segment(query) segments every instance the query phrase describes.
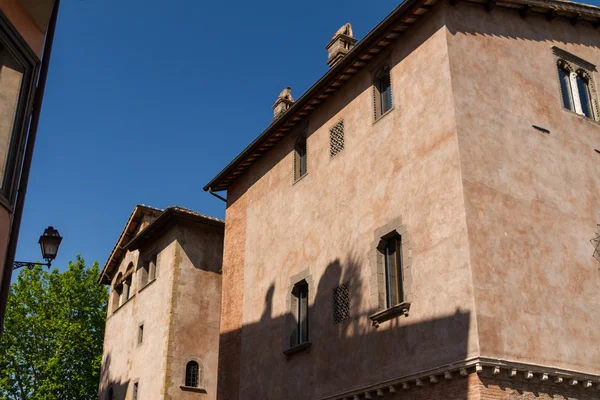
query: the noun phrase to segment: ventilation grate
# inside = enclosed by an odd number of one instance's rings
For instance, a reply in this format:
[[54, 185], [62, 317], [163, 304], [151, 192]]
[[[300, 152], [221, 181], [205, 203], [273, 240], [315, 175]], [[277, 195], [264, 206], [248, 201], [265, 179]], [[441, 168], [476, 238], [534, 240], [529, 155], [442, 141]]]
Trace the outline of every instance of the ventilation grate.
[[350, 306], [349, 287], [349, 283], [347, 282], [333, 289], [333, 300], [334, 324], [338, 324], [350, 318]]
[[341, 152], [344, 148], [344, 122], [345, 121], [341, 120], [332, 127], [330, 131], [330, 158], [334, 157]]

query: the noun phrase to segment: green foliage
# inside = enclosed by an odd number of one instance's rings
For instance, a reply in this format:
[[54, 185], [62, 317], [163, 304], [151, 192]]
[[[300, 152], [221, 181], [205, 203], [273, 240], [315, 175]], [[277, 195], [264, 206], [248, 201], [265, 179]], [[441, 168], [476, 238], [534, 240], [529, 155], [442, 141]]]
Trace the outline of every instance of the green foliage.
[[0, 398], [10, 400], [15, 399], [42, 400], [76, 400], [95, 399], [97, 396], [108, 295], [106, 288], [98, 283], [100, 271], [97, 261], [89, 269], [79, 254], [75, 263], [69, 263], [67, 272], [61, 273], [56, 269], [49, 273], [38, 266], [31, 270], [22, 269], [12, 286], [7, 308], [4, 331], [0, 345]]

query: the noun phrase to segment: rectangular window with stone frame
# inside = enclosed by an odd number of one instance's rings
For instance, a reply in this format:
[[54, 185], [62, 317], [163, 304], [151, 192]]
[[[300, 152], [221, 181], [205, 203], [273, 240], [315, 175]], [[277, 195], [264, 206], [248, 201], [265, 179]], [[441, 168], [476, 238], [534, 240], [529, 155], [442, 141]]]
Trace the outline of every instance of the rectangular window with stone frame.
[[307, 270], [299, 274], [295, 275], [292, 279], [293, 284], [288, 289], [288, 294], [286, 302], [287, 316], [285, 319], [285, 339], [289, 347], [282, 352], [289, 358], [292, 355], [304, 351], [309, 351], [311, 346], [309, 338], [310, 320], [310, 304], [314, 299], [314, 295], [312, 275]]
[[370, 318], [377, 327], [380, 323], [400, 315], [408, 316], [412, 294], [411, 259], [407, 228], [401, 223], [400, 219], [396, 219], [376, 230], [369, 258], [371, 269], [370, 285], [372, 302], [376, 311]]
[[393, 104], [392, 99], [392, 90], [390, 70], [388, 65], [382, 65], [375, 73], [373, 82], [374, 104], [374, 117], [375, 122], [392, 109]]
[[309, 322], [308, 315], [308, 283], [304, 280], [295, 285], [291, 295], [294, 299], [294, 307], [296, 312], [295, 316], [296, 324], [290, 338], [290, 346], [293, 347], [308, 342], [308, 326]]
[[566, 109], [592, 120], [597, 121], [600, 119], [597, 95], [593, 78], [593, 73], [597, 70], [594, 65], [576, 56], [553, 46], [553, 52], [556, 58], [562, 105]]

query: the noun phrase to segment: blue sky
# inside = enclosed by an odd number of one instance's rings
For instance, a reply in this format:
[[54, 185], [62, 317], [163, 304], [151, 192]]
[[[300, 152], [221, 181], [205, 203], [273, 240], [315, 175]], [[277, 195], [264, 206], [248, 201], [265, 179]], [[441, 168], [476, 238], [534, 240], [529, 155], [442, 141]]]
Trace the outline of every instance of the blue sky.
[[327, 71], [325, 46], [341, 25], [351, 21], [356, 37], [360, 39], [399, 4], [398, 0], [365, 1], [361, 0], [248, 1], [156, 0], [62, 0], [52, 59], [20, 236], [17, 260], [31, 261], [40, 259], [38, 237], [49, 224], [56, 227], [64, 238], [55, 265], [62, 270], [79, 253], [90, 263], [96, 259], [103, 266], [134, 206], [139, 203], [161, 208], [176, 204], [217, 217], [224, 217], [224, 204], [201, 189], [272, 121], [272, 105], [282, 88], [291, 86], [296, 99]]

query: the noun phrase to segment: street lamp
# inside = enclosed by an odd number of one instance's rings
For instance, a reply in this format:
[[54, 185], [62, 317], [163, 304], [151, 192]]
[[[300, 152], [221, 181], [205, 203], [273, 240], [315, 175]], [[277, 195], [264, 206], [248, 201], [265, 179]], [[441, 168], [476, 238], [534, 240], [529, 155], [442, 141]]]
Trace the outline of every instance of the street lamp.
[[51, 226], [44, 230], [43, 236], [40, 236], [39, 242], [43, 258], [47, 261], [47, 263], [15, 261], [14, 263], [13, 270], [23, 267], [27, 267], [30, 269], [39, 264], [50, 268], [52, 262], [56, 257], [62, 238], [57, 230]]

